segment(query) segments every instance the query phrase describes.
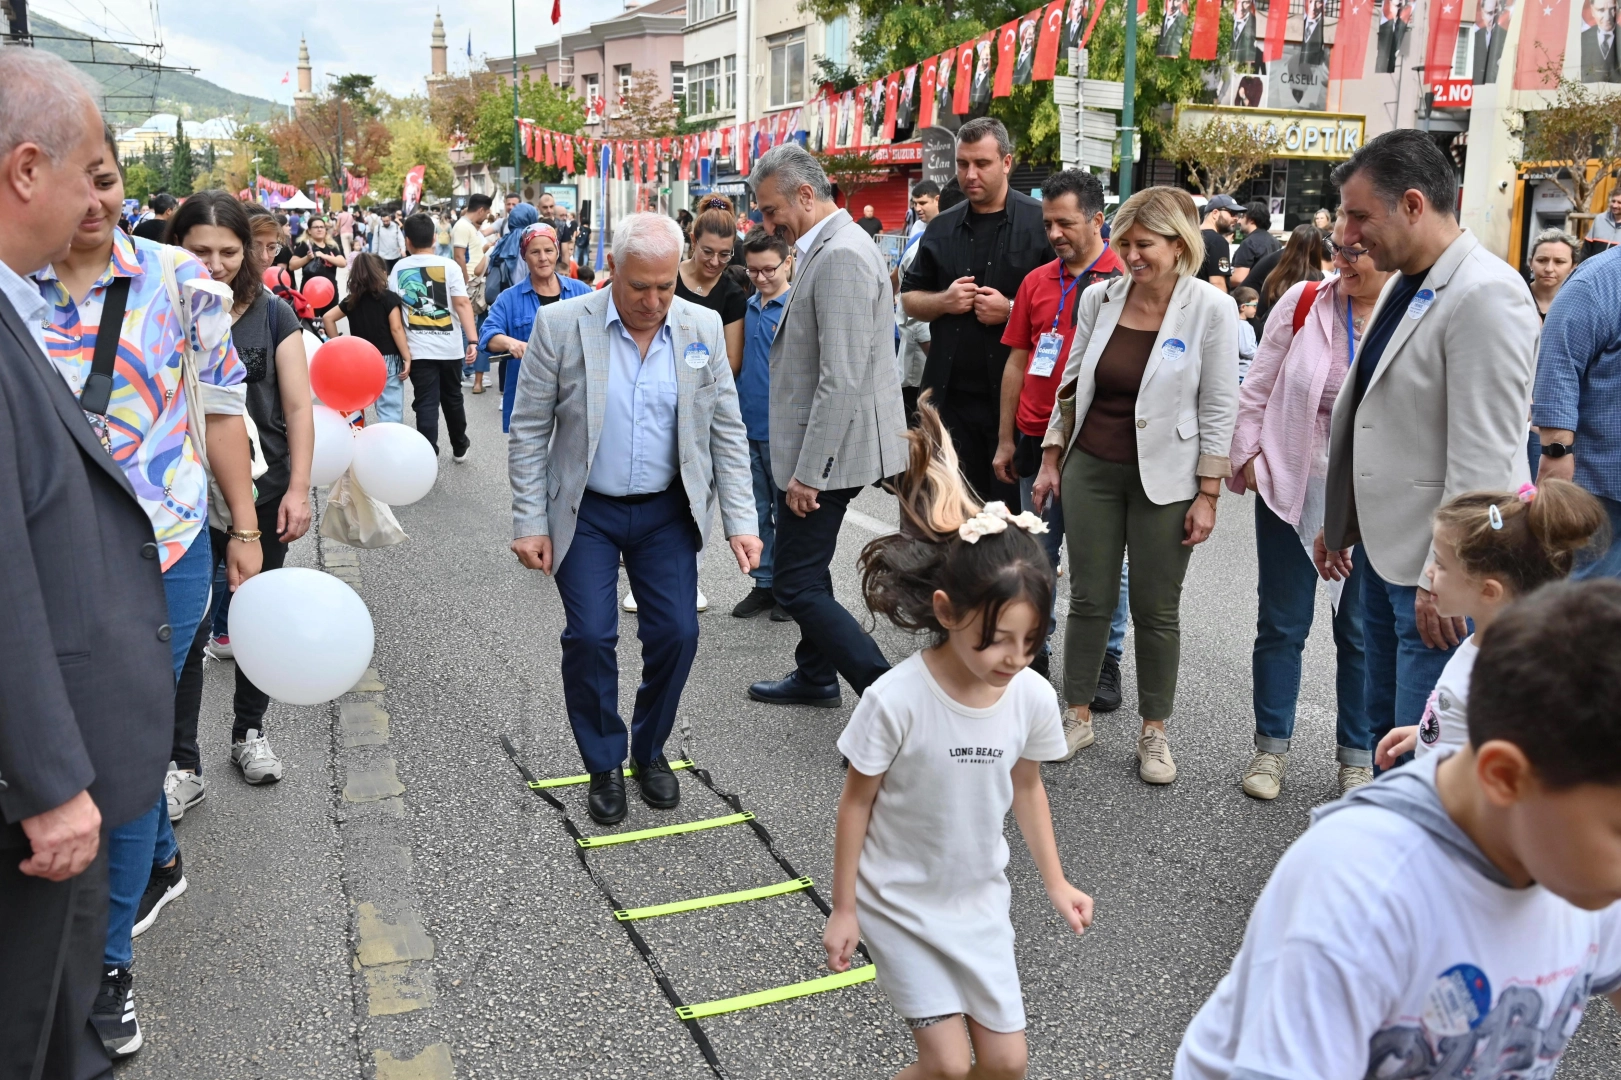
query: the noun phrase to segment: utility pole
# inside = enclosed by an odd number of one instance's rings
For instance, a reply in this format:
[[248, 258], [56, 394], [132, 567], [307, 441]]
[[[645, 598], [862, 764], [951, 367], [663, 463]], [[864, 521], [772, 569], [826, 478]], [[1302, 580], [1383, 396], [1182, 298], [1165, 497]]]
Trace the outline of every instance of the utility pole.
[[1134, 166], [1133, 140], [1135, 132], [1134, 104], [1136, 75], [1137, 27], [1137, 0], [1125, 0], [1125, 57], [1123, 78], [1124, 86], [1120, 140], [1120, 166], [1119, 197], [1122, 203], [1133, 194]]
[[512, 65], [511, 69], [513, 93], [513, 145], [514, 189], [521, 193], [522, 187], [522, 142], [519, 116], [520, 112], [518, 78], [517, 51], [516, 0], [512, 0]]

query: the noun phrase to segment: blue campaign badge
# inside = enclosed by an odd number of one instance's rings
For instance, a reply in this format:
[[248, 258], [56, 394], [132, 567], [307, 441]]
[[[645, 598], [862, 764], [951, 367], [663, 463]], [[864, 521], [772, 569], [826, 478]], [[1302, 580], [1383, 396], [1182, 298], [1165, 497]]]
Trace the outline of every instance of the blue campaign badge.
[[1490, 1012], [1492, 997], [1490, 980], [1482, 970], [1470, 964], [1458, 964], [1443, 972], [1427, 994], [1423, 1015], [1424, 1024], [1432, 1034], [1446, 1036], [1462, 1035], [1477, 1027]]
[[695, 342], [686, 346], [684, 353], [684, 361], [690, 368], [701, 369], [709, 365], [710, 351], [704, 344]]
[[1166, 339], [1162, 346], [1162, 357], [1165, 361], [1174, 363], [1182, 357], [1186, 351], [1186, 344], [1178, 338]]
[[1427, 287], [1418, 291], [1410, 302], [1406, 313], [1408, 318], [1416, 320], [1422, 317], [1435, 300], [1435, 292]]

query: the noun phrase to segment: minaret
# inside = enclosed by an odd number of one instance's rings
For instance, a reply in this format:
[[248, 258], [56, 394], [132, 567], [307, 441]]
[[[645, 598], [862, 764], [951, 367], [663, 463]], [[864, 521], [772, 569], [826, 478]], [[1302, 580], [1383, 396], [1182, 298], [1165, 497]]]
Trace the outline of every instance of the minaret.
[[427, 79], [430, 84], [443, 81], [448, 77], [447, 64], [447, 47], [445, 31], [440, 13], [436, 10], [431, 41], [431, 69]]
[[306, 41], [301, 35], [297, 69], [297, 91], [294, 95], [294, 104], [295, 114], [300, 115], [314, 102], [314, 95], [312, 91], [312, 73], [310, 57]]

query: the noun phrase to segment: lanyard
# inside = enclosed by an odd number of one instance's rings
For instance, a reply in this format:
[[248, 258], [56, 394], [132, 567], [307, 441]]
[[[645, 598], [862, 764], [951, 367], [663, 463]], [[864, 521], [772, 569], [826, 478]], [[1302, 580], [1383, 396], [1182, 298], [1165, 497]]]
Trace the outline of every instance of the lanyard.
[[1356, 348], [1352, 314], [1352, 301], [1348, 297], [1346, 311], [1347, 344], [1348, 352], [1348, 367], [1354, 366], [1355, 348]]
[[1105, 248], [1082, 273], [1073, 278], [1069, 286], [1064, 286], [1064, 264], [1060, 261], [1059, 267], [1059, 279], [1061, 291], [1060, 303], [1054, 318], [1051, 332], [1058, 332], [1059, 322], [1069, 293], [1075, 290], [1080, 279], [1090, 274], [1108, 249]]

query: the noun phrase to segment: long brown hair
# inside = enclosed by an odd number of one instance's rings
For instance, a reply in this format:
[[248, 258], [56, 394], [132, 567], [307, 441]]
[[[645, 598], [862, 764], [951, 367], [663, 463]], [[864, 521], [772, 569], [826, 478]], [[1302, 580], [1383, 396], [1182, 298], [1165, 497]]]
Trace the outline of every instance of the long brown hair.
[[1262, 295], [1268, 307], [1274, 306], [1285, 291], [1301, 281], [1321, 281], [1324, 276], [1321, 267], [1322, 245], [1322, 232], [1311, 224], [1302, 224], [1293, 230], [1274, 269], [1269, 273], [1262, 287]]
[[360, 298], [381, 296], [388, 290], [388, 272], [386, 263], [378, 256], [367, 252], [361, 252], [356, 254], [350, 262], [347, 282], [349, 298]]
[[1573, 483], [1552, 478], [1539, 486], [1527, 485], [1522, 496], [1504, 492], [1468, 492], [1449, 501], [1437, 510], [1434, 523], [1447, 531], [1464, 572], [1471, 578], [1493, 578], [1516, 595], [1525, 595], [1541, 585], [1570, 575], [1577, 554], [1593, 545], [1607, 527], [1607, 515], [1597, 499]]
[[181, 247], [187, 234], [192, 228], [205, 225], [223, 228], [237, 236], [243, 247], [243, 259], [231, 283], [235, 306], [243, 311], [255, 302], [263, 288], [261, 277], [262, 268], [254, 248], [252, 224], [241, 200], [227, 191], [215, 189], [198, 192], [186, 197], [168, 224], [165, 237], [167, 243]]

